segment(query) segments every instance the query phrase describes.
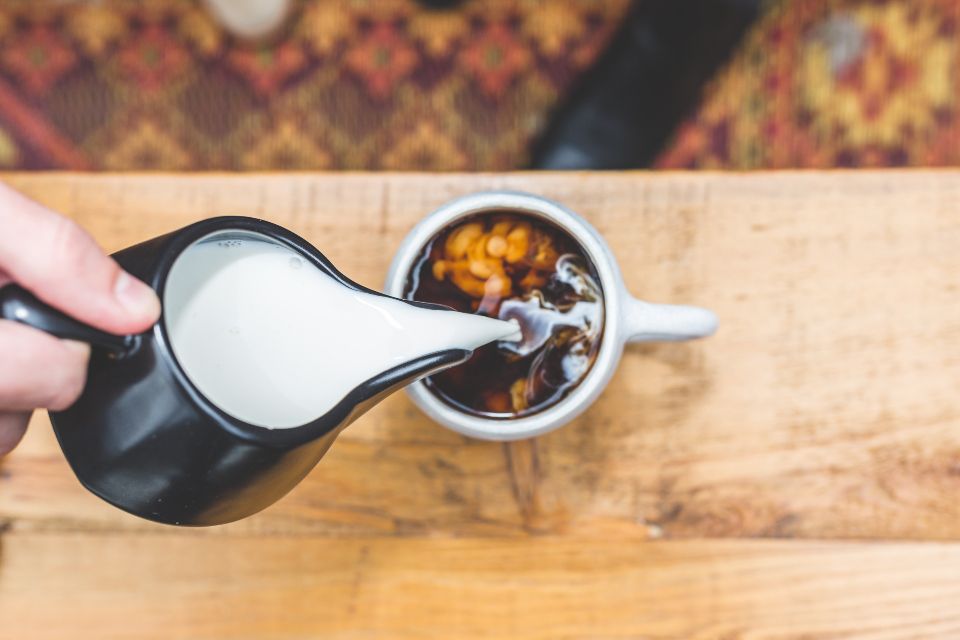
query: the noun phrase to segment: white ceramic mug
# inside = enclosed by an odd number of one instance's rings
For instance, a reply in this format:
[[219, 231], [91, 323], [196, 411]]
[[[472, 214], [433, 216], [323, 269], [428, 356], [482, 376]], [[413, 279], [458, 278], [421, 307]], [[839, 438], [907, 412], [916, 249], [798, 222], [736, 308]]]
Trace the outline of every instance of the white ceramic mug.
[[407, 387], [407, 392], [422, 411], [440, 424], [466, 435], [489, 440], [516, 440], [540, 435], [568, 423], [591, 405], [604, 389], [615, 371], [627, 342], [675, 341], [710, 336], [717, 328], [717, 317], [707, 309], [689, 306], [652, 304], [633, 298], [625, 287], [620, 270], [610, 248], [597, 231], [583, 218], [555, 202], [530, 194], [515, 192], [482, 192], [455, 199], [430, 214], [410, 231], [396, 252], [387, 278], [385, 293], [402, 298], [411, 270], [426, 244], [441, 231], [462, 218], [481, 213], [518, 212], [546, 220], [561, 228], [577, 240], [596, 269], [604, 296], [605, 312], [603, 334], [595, 361], [585, 378], [562, 401], [539, 412], [519, 418], [485, 418], [464, 413], [433, 394], [421, 380]]

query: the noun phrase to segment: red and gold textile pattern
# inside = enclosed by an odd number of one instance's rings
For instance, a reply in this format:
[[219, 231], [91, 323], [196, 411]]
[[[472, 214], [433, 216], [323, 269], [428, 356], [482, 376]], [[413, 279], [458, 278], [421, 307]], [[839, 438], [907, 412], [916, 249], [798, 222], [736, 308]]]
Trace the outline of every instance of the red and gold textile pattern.
[[959, 165], [960, 161], [960, 2], [954, 0], [796, 0], [775, 5], [755, 27], [725, 70], [712, 83], [701, 106], [683, 126], [656, 164], [662, 168], [750, 169]]
[[626, 12], [629, 0], [473, 0], [449, 11], [432, 11], [410, 0], [305, 0], [297, 3], [284, 30], [265, 44], [249, 45], [227, 35], [197, 1], [178, 0], [67, 2], [27, 0], [4, 2], [0, 8], [0, 169], [175, 170], [353, 169], [358, 170], [509, 170], [526, 164], [531, 140], [577, 76], [594, 62]]

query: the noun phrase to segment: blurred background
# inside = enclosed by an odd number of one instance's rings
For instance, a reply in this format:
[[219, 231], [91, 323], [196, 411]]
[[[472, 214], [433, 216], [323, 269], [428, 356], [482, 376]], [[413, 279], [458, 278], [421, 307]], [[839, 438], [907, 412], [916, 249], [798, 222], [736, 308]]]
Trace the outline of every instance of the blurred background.
[[94, 170], [380, 170], [499, 171], [532, 168], [596, 169], [640, 167], [734, 169], [956, 165], [960, 160], [958, 0], [466, 0], [233, 0], [72, 1], [8, 0], [0, 6], [0, 168]]

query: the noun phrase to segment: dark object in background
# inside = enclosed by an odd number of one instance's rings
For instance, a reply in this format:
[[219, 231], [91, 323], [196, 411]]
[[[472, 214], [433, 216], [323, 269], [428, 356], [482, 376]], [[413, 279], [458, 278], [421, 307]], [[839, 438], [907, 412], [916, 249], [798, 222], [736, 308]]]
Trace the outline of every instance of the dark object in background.
[[676, 127], [698, 102], [704, 85], [726, 60], [749, 27], [760, 14], [762, 0], [639, 0], [634, 3], [623, 26], [607, 50], [570, 98], [555, 114], [533, 150], [531, 169], [621, 169], [649, 166], [669, 139]]
[[419, 4], [429, 8], [442, 10], [447, 9], [452, 9], [462, 4], [463, 0], [418, 0]]

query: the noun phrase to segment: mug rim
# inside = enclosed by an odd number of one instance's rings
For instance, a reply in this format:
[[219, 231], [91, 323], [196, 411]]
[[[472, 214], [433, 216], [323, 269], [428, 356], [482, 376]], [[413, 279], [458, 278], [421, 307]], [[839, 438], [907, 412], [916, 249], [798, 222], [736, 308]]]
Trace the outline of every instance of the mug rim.
[[585, 378], [565, 397], [555, 404], [531, 415], [518, 418], [486, 418], [465, 413], [437, 396], [420, 380], [408, 386], [405, 391], [421, 411], [440, 424], [464, 435], [489, 440], [515, 440], [544, 434], [568, 423], [585, 411], [601, 394], [615, 371], [622, 355], [624, 340], [624, 307], [628, 297], [618, 265], [607, 243], [589, 222], [568, 208], [548, 198], [521, 191], [496, 190], [473, 193], [450, 200], [427, 215], [411, 229], [396, 251], [387, 276], [385, 294], [402, 298], [410, 271], [423, 248], [445, 227], [458, 220], [472, 215], [502, 211], [518, 212], [548, 221], [567, 233], [581, 246], [596, 269], [603, 296], [604, 312], [604, 329], [596, 358]]

